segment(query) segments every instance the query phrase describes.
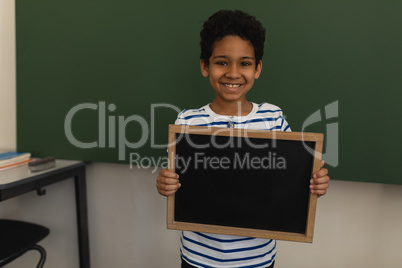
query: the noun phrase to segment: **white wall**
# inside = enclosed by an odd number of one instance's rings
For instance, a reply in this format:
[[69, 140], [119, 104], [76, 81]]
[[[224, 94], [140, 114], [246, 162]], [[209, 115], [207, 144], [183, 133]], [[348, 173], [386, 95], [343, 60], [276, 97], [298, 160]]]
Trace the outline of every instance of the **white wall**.
[[15, 95], [16, 81], [15, 48], [15, 23], [14, 0], [0, 0], [0, 149], [15, 149], [16, 145], [16, 114]]
[[[402, 260], [402, 186], [337, 181], [333, 180], [327, 196], [319, 199], [317, 214], [315, 236], [313, 244], [289, 242], [279, 242], [276, 268], [314, 268], [318, 267], [333, 268], [377, 267], [400, 268]], [[179, 267], [178, 232], [165, 229], [165, 199], [155, 192], [155, 174], [145, 170], [130, 170], [128, 166], [122, 165], [94, 163], [88, 166], [87, 175], [91, 257], [92, 267], [143, 268], [153, 268], [157, 267], [174, 268]], [[0, 217], [28, 220], [46, 225], [51, 229], [51, 233], [41, 244], [47, 249], [48, 255], [46, 267], [69, 268], [78, 266], [77, 243], [75, 221], [74, 187], [72, 179], [47, 187], [47, 195], [40, 197], [33, 192], [0, 203]], [[14, 0], [0, 0], [0, 148], [15, 149], [16, 145], [15, 84], [15, 53]], [[17, 261], [7, 267], [31, 267], [38, 257], [37, 253], [28, 253]]]

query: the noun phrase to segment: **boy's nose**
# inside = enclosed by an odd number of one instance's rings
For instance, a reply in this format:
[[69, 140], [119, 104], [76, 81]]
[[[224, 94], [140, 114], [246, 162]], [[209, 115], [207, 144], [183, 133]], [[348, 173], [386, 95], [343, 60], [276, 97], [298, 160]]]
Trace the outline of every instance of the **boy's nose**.
[[231, 65], [228, 70], [226, 74], [227, 79], [228, 78], [235, 79], [240, 78], [241, 75], [240, 74], [238, 66], [234, 65]]

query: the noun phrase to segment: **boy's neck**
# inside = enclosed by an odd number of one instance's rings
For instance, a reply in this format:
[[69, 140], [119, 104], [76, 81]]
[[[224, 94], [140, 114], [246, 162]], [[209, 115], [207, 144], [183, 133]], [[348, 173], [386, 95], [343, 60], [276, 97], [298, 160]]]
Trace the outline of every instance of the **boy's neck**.
[[252, 103], [248, 102], [247, 100], [243, 101], [229, 102], [220, 103], [219, 101], [215, 99], [210, 105], [210, 107], [215, 113], [220, 115], [235, 116], [245, 116], [249, 114], [252, 111], [253, 107]]

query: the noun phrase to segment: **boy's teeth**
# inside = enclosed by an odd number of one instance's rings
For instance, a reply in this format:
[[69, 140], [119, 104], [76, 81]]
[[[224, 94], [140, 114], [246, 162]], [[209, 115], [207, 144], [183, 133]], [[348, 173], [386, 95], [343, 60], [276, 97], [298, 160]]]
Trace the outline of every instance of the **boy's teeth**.
[[237, 84], [224, 84], [227, 86], [233, 88], [239, 87], [241, 85]]

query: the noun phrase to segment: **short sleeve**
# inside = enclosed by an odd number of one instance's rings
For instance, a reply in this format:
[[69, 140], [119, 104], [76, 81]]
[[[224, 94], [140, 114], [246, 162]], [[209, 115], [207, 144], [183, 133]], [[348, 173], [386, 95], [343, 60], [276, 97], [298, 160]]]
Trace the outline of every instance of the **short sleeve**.
[[282, 115], [281, 129], [279, 130], [284, 131], [292, 132], [291, 131], [291, 129], [288, 123], [284, 118]]

